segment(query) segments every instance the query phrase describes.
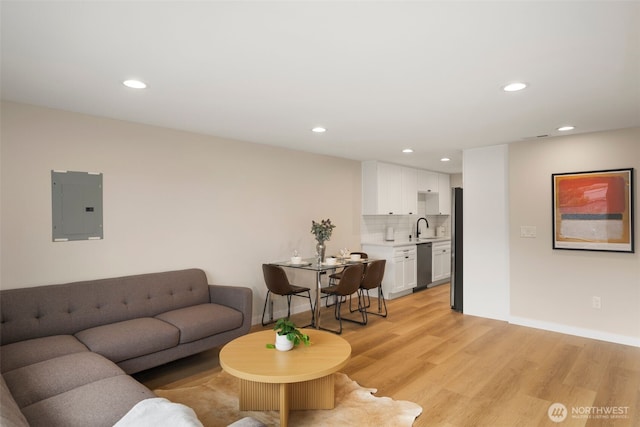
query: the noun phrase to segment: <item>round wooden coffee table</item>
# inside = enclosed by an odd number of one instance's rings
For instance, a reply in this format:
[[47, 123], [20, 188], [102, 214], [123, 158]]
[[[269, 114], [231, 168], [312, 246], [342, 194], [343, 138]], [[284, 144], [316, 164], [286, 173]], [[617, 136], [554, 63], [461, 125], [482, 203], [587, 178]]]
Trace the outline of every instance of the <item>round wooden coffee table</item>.
[[311, 346], [301, 344], [289, 351], [284, 352], [273, 349], [266, 348], [266, 344], [272, 344], [275, 340], [275, 331], [267, 330], [245, 335], [230, 342], [223, 347], [219, 354], [220, 364], [223, 369], [232, 375], [240, 378], [240, 410], [279, 410], [281, 427], [287, 426], [289, 410], [304, 409], [331, 409], [335, 406], [334, 391], [334, 378], [332, 374], [346, 365], [351, 355], [351, 346], [346, 340], [332, 333], [311, 329], [302, 329], [303, 333], [308, 334], [311, 340]]

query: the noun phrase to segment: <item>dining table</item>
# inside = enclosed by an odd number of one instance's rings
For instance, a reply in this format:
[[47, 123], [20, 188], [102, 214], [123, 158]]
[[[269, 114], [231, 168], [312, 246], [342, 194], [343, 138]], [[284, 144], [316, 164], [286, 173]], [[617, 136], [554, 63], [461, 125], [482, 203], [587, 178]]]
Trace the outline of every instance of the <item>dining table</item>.
[[342, 258], [335, 258], [336, 262], [335, 263], [321, 262], [316, 258], [307, 258], [301, 259], [300, 263], [293, 263], [290, 261], [279, 261], [270, 263], [270, 264], [284, 267], [307, 270], [314, 271], [316, 274], [316, 300], [314, 310], [313, 322], [312, 326], [317, 329], [320, 329], [320, 309], [322, 280], [322, 276], [339, 268], [344, 268], [356, 264], [366, 264], [375, 260], [368, 258], [362, 258], [359, 260], [351, 260], [349, 256]]

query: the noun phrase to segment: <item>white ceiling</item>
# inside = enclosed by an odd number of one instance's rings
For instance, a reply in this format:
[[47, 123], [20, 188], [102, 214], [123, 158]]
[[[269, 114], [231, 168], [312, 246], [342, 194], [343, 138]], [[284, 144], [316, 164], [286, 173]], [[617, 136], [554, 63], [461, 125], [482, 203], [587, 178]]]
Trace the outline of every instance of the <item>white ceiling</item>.
[[[576, 125], [574, 133], [640, 126], [640, 3], [611, 1], [512, 2], [292, 1], [199, 1], [106, 1], [1, 1], [2, 64], [1, 73], [3, 99], [248, 141], [361, 160], [376, 159], [451, 173], [461, 171], [461, 149], [514, 142], [541, 135], [558, 136], [557, 127], [566, 124]], [[530, 87], [519, 93], [505, 93], [500, 88], [511, 81], [526, 81]], [[120, 85], [127, 77], [147, 81], [148, 88], [140, 92]], [[324, 135], [309, 132], [317, 124], [329, 129]], [[437, 160], [445, 155], [454, 159], [448, 165]], [[406, 146], [416, 150], [411, 156], [400, 152]]]

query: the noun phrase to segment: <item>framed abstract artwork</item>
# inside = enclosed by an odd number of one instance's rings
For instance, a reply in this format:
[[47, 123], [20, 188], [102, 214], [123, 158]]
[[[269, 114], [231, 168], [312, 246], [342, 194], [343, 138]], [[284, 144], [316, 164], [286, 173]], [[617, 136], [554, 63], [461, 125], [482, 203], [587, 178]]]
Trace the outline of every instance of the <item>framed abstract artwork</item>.
[[605, 170], [596, 171], [552, 174], [553, 216], [553, 249], [560, 249], [627, 252], [634, 253], [633, 168], [627, 169]]

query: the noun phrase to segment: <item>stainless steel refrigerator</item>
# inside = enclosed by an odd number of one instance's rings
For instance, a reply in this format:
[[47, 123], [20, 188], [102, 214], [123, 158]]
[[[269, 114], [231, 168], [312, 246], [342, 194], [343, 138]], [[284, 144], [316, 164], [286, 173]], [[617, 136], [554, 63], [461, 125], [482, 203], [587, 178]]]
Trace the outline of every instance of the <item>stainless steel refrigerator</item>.
[[451, 272], [450, 295], [450, 303], [452, 309], [459, 312], [463, 312], [463, 196], [463, 189], [455, 186], [452, 190], [451, 229]]

